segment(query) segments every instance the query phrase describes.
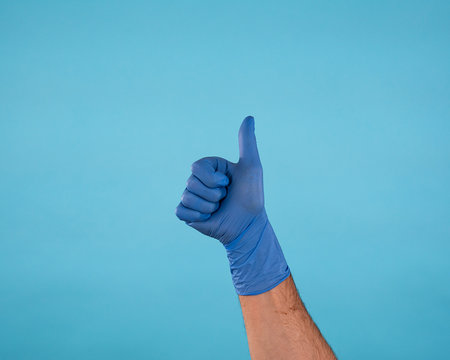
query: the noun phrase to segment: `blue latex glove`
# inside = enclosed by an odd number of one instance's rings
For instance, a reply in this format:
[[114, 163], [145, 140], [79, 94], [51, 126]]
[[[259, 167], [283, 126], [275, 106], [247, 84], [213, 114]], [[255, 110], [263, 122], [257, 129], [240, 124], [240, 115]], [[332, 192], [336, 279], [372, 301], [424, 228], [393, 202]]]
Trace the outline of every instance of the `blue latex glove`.
[[254, 132], [254, 118], [250, 116], [244, 119], [239, 131], [239, 141], [240, 157], [237, 164], [218, 157], [209, 157], [198, 160], [192, 166], [192, 173], [187, 182], [187, 187], [176, 210], [177, 217], [205, 235], [218, 239], [225, 247], [228, 255], [233, 282], [239, 295], [255, 295], [268, 291], [280, 283], [289, 276], [290, 272], [274, 232], [268, 220], [264, 205], [263, 182], [263, 174]]

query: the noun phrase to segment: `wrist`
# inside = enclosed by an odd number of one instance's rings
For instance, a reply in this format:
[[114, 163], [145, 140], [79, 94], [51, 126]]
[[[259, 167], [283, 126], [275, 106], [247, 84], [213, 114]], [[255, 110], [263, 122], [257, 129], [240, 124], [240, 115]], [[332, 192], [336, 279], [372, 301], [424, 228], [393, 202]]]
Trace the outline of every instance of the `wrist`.
[[260, 214], [255, 217], [247, 228], [234, 240], [225, 246], [230, 264], [230, 269], [234, 285], [236, 290], [239, 295], [256, 295], [270, 290], [276, 286], [288, 277], [290, 273], [289, 269], [276, 236], [264, 210]]

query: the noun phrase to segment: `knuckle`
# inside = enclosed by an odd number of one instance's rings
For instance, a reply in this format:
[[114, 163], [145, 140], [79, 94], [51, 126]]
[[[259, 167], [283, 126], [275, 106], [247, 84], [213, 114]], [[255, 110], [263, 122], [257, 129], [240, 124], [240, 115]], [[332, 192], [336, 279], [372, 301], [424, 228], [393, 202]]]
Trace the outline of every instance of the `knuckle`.
[[213, 203], [207, 203], [209, 204], [205, 205], [204, 209], [205, 211], [205, 213], [212, 213], [214, 209]]
[[202, 162], [203, 163], [205, 158], [202, 158], [192, 163], [191, 168], [192, 171], [194, 171], [198, 169], [202, 166]]
[[191, 171], [193, 172], [197, 170], [198, 169], [200, 165], [199, 162], [201, 160], [199, 160], [195, 161], [194, 163], [192, 163], [191, 167]]
[[210, 208], [210, 213], [214, 212], [218, 207], [218, 204], [216, 203], [211, 203]]
[[191, 191], [193, 187], [193, 179], [190, 177], [186, 182], [186, 189], [190, 190]]
[[186, 190], [182, 195], [181, 198], [181, 203], [186, 206], [189, 204], [190, 200], [190, 197], [188, 192], [187, 194]]
[[211, 195], [213, 201], [216, 202], [220, 200], [221, 198], [221, 191], [219, 189], [215, 189], [212, 193], [212, 197]]
[[194, 217], [195, 220], [198, 221], [202, 219], [202, 214], [200, 212], [196, 211]]
[[196, 209], [198, 206], [198, 199], [193, 195], [190, 192], [186, 191], [186, 192], [182, 197], [182, 204], [186, 207], [190, 208], [191, 209]]

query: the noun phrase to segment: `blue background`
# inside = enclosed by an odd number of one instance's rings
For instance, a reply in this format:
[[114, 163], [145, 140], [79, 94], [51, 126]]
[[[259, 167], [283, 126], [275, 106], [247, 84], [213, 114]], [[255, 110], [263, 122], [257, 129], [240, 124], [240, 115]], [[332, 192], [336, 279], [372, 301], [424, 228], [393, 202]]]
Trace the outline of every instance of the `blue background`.
[[316, 2], [134, 2], [116, 1], [0, 2], [0, 359], [249, 359], [242, 318], [222, 245], [179, 222], [173, 214], [194, 160], [213, 154], [237, 161], [237, 129], [245, 115], [254, 115], [260, 152], [265, 172], [266, 207], [305, 304], [330, 344], [342, 359], [442, 359], [449, 356], [450, 316], [449, 260], [450, 244], [450, 50], [450, 4], [436, 1]]

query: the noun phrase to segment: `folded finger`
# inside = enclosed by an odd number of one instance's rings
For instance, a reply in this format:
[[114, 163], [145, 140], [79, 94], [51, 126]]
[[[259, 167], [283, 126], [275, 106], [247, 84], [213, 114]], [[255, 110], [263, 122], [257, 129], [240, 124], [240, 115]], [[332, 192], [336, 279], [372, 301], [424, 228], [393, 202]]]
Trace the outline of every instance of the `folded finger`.
[[181, 203], [187, 208], [194, 210], [204, 214], [210, 214], [217, 210], [219, 204], [208, 201], [192, 193], [186, 189], [182, 195], [181, 199]]
[[175, 212], [177, 217], [181, 220], [187, 222], [201, 222], [207, 220], [210, 216], [210, 214], [204, 214], [192, 209], [186, 208], [181, 202], [177, 207]]
[[205, 185], [195, 176], [191, 175], [187, 181], [186, 188], [192, 193], [208, 201], [213, 202], [218, 202], [225, 197], [227, 191], [225, 187], [210, 188]]
[[217, 170], [218, 166], [216, 158], [204, 158], [197, 161], [192, 164], [192, 172], [202, 183], [208, 187], [213, 188], [223, 186], [227, 186], [229, 182], [228, 177], [223, 173]]

